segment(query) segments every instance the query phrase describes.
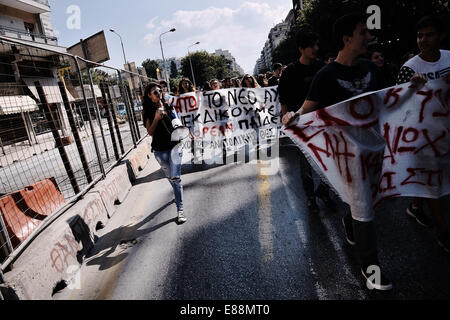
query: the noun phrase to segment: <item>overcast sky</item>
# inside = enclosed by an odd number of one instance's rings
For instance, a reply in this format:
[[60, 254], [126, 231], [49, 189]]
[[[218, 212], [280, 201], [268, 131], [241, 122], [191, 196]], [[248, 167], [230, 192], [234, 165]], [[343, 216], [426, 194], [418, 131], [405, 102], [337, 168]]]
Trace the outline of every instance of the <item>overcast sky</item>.
[[[49, 0], [52, 10], [51, 19], [55, 33], [61, 46], [70, 46], [81, 40], [104, 29], [106, 36], [111, 60], [105, 63], [115, 67], [123, 67], [123, 58], [119, 37], [108, 30], [112, 28], [122, 36], [128, 61], [135, 61], [138, 66], [146, 59], [161, 59], [161, 52], [158, 35], [175, 27], [177, 32], [162, 35], [165, 58], [186, 56], [188, 46], [198, 41], [199, 45], [192, 47], [189, 51], [205, 50], [211, 53], [218, 49], [229, 50], [241, 67], [251, 74], [271, 28], [285, 18], [292, 6], [292, 0], [251, 0], [247, 1], [229, 0], [208, 1], [204, 0], [183, 1], [179, 0], [77, 0]], [[81, 11], [80, 29], [71, 29], [66, 25], [71, 15], [66, 11], [72, 5], [77, 5]]]

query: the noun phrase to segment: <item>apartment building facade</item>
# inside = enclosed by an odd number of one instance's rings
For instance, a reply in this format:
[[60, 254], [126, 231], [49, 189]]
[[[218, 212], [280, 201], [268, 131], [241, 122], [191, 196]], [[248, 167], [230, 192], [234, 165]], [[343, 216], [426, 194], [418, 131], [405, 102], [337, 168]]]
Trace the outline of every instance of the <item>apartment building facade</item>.
[[236, 60], [228, 50], [216, 49], [214, 53], [213, 54], [217, 56], [222, 56], [226, 59], [232, 62], [230, 66], [232, 71], [235, 72], [240, 73], [238, 74], [242, 75], [244, 74], [244, 70], [237, 64]]
[[[32, 42], [35, 44], [39, 44], [51, 46], [55, 50], [61, 50], [65, 53], [64, 48], [58, 46], [58, 42], [55, 36], [51, 22], [50, 15], [51, 9], [47, 0], [2, 0], [0, 3], [0, 35], [13, 39]], [[43, 48], [51, 48], [45, 46]]]
[[[34, 81], [40, 81], [44, 91], [47, 95], [47, 99], [57, 120], [57, 126], [62, 132], [63, 138], [66, 134], [69, 126], [67, 117], [58, 85], [58, 75], [57, 71], [60, 61], [56, 58], [57, 54], [48, 50], [66, 53], [66, 48], [59, 46], [53, 30], [50, 18], [51, 9], [47, 0], [1, 0], [0, 5], [0, 34], [5, 40], [0, 45], [0, 143], [5, 144], [16, 143], [27, 139], [31, 145], [38, 143], [37, 136], [50, 130], [43, 120], [39, 125], [39, 119], [44, 119], [44, 108], [40, 101]], [[15, 44], [7, 41], [9, 39], [19, 43]]]
[[265, 70], [271, 70], [273, 63], [275, 63], [272, 59], [272, 53], [282, 41], [286, 39], [290, 30], [290, 28], [295, 22], [297, 17], [300, 10], [302, 10], [307, 0], [293, 0], [292, 2], [293, 8], [289, 12], [284, 20], [276, 25], [270, 29], [267, 39], [262, 50], [261, 51], [260, 56], [256, 62], [254, 70], [255, 75], [260, 73]]

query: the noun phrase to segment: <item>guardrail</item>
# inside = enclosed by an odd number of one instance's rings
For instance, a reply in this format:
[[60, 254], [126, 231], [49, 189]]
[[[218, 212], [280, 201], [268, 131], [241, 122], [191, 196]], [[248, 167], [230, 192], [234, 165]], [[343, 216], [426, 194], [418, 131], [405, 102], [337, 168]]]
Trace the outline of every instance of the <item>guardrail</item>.
[[[141, 111], [135, 111], [134, 106], [139, 104], [146, 83], [152, 80], [138, 74], [86, 60], [72, 55], [44, 49], [34, 44], [28, 45], [0, 36], [0, 246], [0, 270], [5, 270], [11, 262], [11, 256], [17, 257], [42, 226], [54, 220], [56, 215], [76, 201], [96, 182], [100, 180], [146, 136], [146, 129], [139, 124], [136, 116]], [[139, 79], [139, 88], [134, 87], [133, 81], [123, 81], [132, 76]], [[80, 70], [80, 62], [86, 62], [87, 70]], [[123, 105], [125, 109], [125, 115], [118, 112]]]

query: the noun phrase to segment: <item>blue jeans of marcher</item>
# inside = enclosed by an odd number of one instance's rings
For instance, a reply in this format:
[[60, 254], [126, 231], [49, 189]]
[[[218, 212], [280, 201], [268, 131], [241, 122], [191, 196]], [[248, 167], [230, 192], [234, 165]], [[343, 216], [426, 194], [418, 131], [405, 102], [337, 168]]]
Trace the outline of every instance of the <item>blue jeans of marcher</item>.
[[162, 151], [153, 151], [156, 159], [160, 165], [162, 170], [172, 186], [174, 193], [176, 205], [178, 211], [183, 211], [183, 187], [181, 183], [181, 169], [182, 151], [178, 144], [172, 150]]

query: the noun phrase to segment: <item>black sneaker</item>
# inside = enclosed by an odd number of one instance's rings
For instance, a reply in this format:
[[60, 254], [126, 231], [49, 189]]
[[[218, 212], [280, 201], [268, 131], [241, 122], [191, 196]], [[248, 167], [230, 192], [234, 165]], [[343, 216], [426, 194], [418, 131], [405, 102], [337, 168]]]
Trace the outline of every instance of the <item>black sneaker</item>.
[[385, 291], [392, 290], [393, 286], [391, 281], [384, 275], [380, 268], [379, 264], [372, 264], [370, 265], [364, 266], [361, 268], [361, 272], [366, 281], [366, 285], [369, 290], [373, 290], [373, 289], [381, 291]]
[[353, 226], [350, 219], [350, 221], [349, 221], [344, 217], [343, 216], [342, 221], [344, 228], [344, 230], [347, 242], [351, 245], [353, 246], [356, 245], [355, 238], [354, 240]]
[[307, 206], [310, 212], [314, 214], [319, 214], [320, 210], [316, 202], [315, 196], [308, 198], [307, 202]]
[[416, 219], [417, 222], [421, 225], [426, 227], [430, 227], [432, 226], [432, 222], [430, 218], [425, 214], [422, 207], [417, 208], [413, 207], [413, 203], [411, 203], [407, 209], [406, 212], [408, 215]]
[[437, 238], [438, 242], [439, 245], [448, 253], [450, 253], [450, 232], [448, 229], [447, 231], [439, 234]]

